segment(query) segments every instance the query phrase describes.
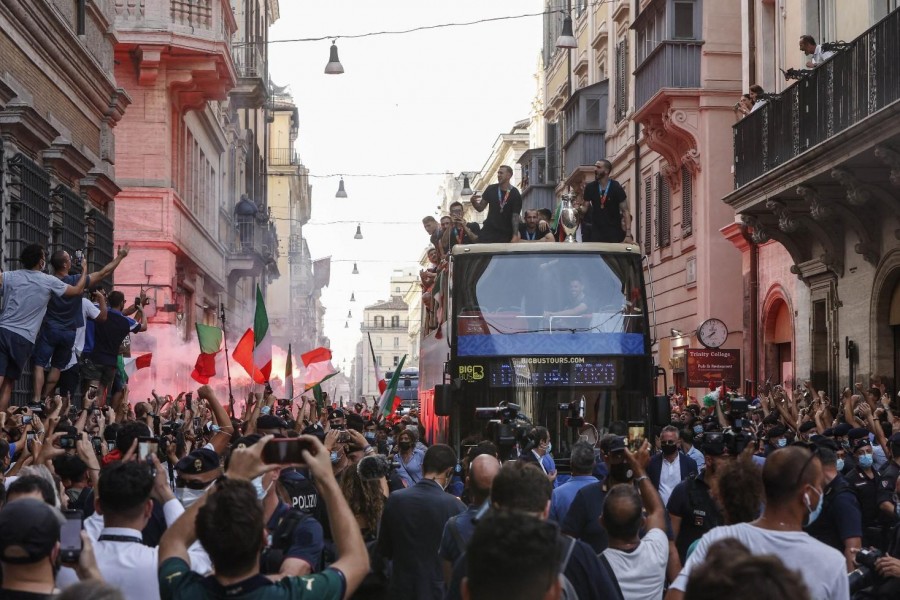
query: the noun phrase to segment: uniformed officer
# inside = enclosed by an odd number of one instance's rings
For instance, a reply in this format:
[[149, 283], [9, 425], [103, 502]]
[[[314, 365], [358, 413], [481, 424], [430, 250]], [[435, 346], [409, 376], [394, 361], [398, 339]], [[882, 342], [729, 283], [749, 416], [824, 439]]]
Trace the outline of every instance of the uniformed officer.
[[705, 467], [699, 475], [689, 477], [674, 487], [667, 506], [675, 541], [676, 548], [683, 565], [689, 547], [705, 533], [714, 527], [724, 524], [724, 520], [719, 506], [710, 493], [711, 486], [715, 485], [715, 479], [725, 461], [733, 458], [728, 453], [724, 434], [720, 432], [705, 432], [693, 440], [705, 457]]
[[877, 495], [880, 484], [880, 477], [874, 468], [874, 460], [872, 446], [868, 438], [855, 438], [852, 447], [857, 466], [849, 472], [846, 478], [849, 485], [856, 495], [862, 515], [863, 535], [863, 547], [875, 547], [883, 549], [882, 530], [879, 524], [879, 510], [877, 500]]

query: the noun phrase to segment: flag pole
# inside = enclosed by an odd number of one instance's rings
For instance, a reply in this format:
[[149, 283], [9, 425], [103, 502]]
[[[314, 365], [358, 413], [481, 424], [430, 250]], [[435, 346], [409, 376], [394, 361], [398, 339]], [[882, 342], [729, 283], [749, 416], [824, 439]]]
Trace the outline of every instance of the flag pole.
[[[377, 360], [371, 338], [371, 334], [367, 331], [367, 336], [369, 344], [373, 367], [376, 378], [376, 389], [379, 389], [379, 375], [380, 375], [378, 367]], [[373, 412], [376, 412], [379, 407], [379, 401], [380, 397], [376, 397], [373, 406]]]
[[232, 388], [232, 382], [230, 372], [230, 366], [227, 341], [226, 326], [226, 319], [225, 306], [223, 302], [221, 302], [221, 293], [220, 295], [220, 309], [219, 316], [222, 324], [224, 348], [229, 395], [229, 409], [231, 414], [231, 418], [234, 418], [234, 398]]

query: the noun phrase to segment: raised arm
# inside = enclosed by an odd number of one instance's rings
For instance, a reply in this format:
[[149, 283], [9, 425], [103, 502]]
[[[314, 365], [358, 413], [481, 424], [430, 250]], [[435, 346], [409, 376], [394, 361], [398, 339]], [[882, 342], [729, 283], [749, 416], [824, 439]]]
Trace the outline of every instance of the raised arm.
[[206, 400], [219, 425], [220, 430], [214, 435], [210, 441], [217, 453], [222, 454], [226, 451], [231, 440], [233, 432], [233, 427], [229, 418], [225, 410], [216, 398], [215, 394], [210, 386], [204, 385], [198, 389], [198, 396]]
[[87, 274], [86, 270], [83, 270], [76, 285], [67, 285], [63, 296], [68, 297], [78, 296], [82, 294], [84, 290], [87, 280]]
[[477, 193], [470, 197], [470, 202], [473, 208], [478, 212], [482, 212], [487, 205], [487, 200], [482, 197], [481, 195]]
[[101, 281], [114, 272], [114, 271], [128, 254], [130, 249], [128, 244], [126, 244], [118, 249], [116, 257], [109, 263], [96, 272], [90, 274], [90, 282], [97, 282]]

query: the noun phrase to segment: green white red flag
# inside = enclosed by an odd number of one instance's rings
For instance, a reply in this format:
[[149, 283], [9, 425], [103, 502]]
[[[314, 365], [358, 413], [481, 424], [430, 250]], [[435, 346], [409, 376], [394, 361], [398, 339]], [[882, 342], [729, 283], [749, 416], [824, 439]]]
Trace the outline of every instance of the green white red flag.
[[265, 305], [261, 290], [257, 284], [256, 308], [253, 327], [248, 329], [237, 344], [232, 354], [232, 358], [241, 365], [255, 383], [265, 383], [270, 379], [272, 363], [272, 339]]
[[392, 375], [379, 401], [379, 407], [382, 413], [385, 418], [389, 417], [396, 409], [398, 399], [396, 394], [403, 365], [408, 355], [403, 355]]
[[200, 348], [200, 352], [191, 375], [194, 380], [202, 384], [208, 384], [211, 377], [216, 376], [215, 359], [221, 347], [223, 338], [223, 330], [218, 327], [197, 323], [196, 328], [197, 335]]

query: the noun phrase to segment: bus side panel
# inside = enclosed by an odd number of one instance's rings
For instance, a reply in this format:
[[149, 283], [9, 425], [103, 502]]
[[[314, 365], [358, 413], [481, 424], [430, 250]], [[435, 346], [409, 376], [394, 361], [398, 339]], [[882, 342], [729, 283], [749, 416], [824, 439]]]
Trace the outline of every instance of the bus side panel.
[[432, 445], [436, 443], [449, 444], [449, 439], [448, 430], [449, 418], [437, 416], [434, 411], [434, 388], [420, 391], [420, 407], [419, 420], [425, 430], [425, 437], [428, 445]]

